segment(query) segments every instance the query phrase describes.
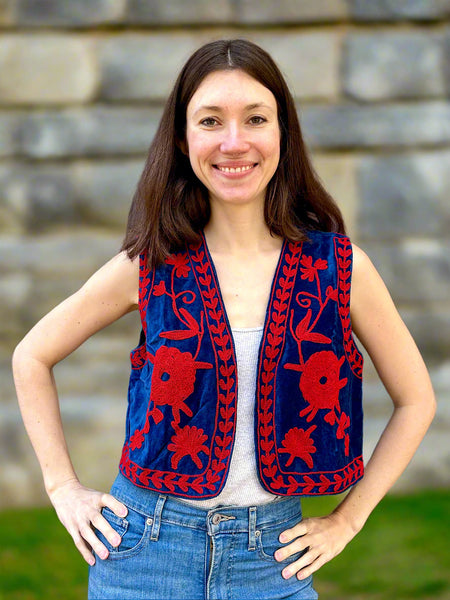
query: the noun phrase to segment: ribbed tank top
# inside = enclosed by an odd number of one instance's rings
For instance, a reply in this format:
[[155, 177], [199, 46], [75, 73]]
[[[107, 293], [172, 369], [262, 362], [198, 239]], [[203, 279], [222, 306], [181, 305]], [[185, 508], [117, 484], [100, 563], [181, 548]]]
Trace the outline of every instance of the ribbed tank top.
[[259, 349], [263, 331], [263, 326], [258, 328], [232, 329], [236, 356], [238, 376], [238, 394], [236, 424], [236, 436], [228, 476], [222, 492], [216, 497], [202, 501], [183, 499], [183, 501], [195, 506], [209, 510], [218, 506], [232, 505], [243, 506], [264, 504], [273, 500], [277, 497], [264, 489], [260, 484], [256, 470], [256, 465], [254, 441], [254, 419], [256, 384]]

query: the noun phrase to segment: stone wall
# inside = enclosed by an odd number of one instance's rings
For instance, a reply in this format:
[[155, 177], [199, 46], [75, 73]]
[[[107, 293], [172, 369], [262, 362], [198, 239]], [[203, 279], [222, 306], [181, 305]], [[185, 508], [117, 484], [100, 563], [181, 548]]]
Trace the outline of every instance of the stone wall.
[[[193, 50], [210, 39], [241, 36], [263, 45], [279, 63], [298, 101], [301, 122], [319, 174], [344, 211], [352, 238], [369, 253], [388, 285], [429, 364], [439, 400], [439, 414], [427, 439], [397, 488], [449, 484], [449, 457], [446, 428], [449, 423], [450, 349], [450, 4], [449, 0], [214, 0], [5, 0], [0, 3], [0, 431], [0, 506], [42, 502], [44, 498], [38, 467], [18, 415], [10, 370], [10, 356], [16, 343], [37, 319], [72, 292], [119, 248], [129, 203], [164, 102], [180, 66]], [[114, 474], [121, 448], [128, 372], [128, 352], [138, 341], [139, 325], [136, 315], [130, 315], [90, 340], [56, 368], [67, 435], [79, 475], [89, 485], [107, 488]], [[387, 396], [368, 365], [366, 377], [366, 446], [369, 453], [390, 408]]]

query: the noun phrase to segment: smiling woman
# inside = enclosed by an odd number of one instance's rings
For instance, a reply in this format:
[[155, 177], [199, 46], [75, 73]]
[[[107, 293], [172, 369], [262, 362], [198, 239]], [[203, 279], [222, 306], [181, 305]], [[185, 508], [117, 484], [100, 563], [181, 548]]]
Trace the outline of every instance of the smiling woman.
[[209, 191], [209, 200], [217, 205], [231, 203], [240, 204], [255, 203], [263, 208], [266, 189], [278, 166], [280, 154], [280, 134], [275, 96], [268, 89], [241, 70], [211, 72], [202, 82], [187, 106], [186, 149], [194, 173]]
[[[90, 564], [89, 599], [182, 599], [227, 598], [316, 599], [311, 575], [345, 548], [407, 465], [434, 414], [434, 398], [426, 368], [385, 287], [367, 256], [349, 241], [339, 209], [316, 177], [305, 149], [293, 99], [277, 66], [265, 51], [246, 40], [220, 40], [203, 46], [187, 60], [168, 100], [133, 200], [122, 250], [78, 291], [41, 320], [20, 343], [14, 354], [14, 375], [24, 422], [39, 459], [49, 497], [83, 557]], [[142, 328], [138, 345], [132, 350], [126, 431], [118, 475], [109, 494], [87, 489], [77, 479], [66, 447], [52, 368], [94, 333], [132, 310], [139, 310]], [[353, 330], [369, 353], [393, 401], [393, 414], [370, 460], [364, 466], [362, 454], [362, 355], [354, 339]], [[325, 517], [302, 519], [301, 496], [339, 494], [350, 488], [349, 494]]]

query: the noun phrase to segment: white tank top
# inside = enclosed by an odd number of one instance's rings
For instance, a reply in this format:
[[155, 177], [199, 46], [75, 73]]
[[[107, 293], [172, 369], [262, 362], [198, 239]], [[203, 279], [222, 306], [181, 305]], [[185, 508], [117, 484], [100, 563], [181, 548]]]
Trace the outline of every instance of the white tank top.
[[277, 496], [265, 490], [260, 484], [256, 470], [256, 464], [254, 440], [254, 419], [256, 384], [259, 349], [263, 331], [263, 327], [256, 328], [232, 329], [236, 354], [238, 377], [238, 393], [235, 440], [227, 480], [221, 493], [216, 497], [206, 500], [200, 500], [181, 499], [192, 505], [209, 510], [218, 506], [232, 505], [243, 506], [260, 505], [274, 500]]

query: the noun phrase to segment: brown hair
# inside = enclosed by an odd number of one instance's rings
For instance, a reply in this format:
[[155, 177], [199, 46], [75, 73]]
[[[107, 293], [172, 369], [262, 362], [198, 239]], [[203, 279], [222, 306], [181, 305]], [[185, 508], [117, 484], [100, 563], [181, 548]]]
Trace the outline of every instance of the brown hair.
[[189, 102], [204, 78], [211, 73], [219, 70], [240, 69], [255, 79], [271, 91], [276, 99], [281, 137], [279, 166], [267, 187], [264, 212], [266, 223], [272, 234], [294, 241], [304, 239], [308, 228], [346, 233], [341, 212], [321, 183], [312, 166], [305, 147], [293, 98], [280, 71], [268, 53], [254, 43], [241, 39], [214, 41], [201, 47], [190, 57], [180, 73], [165, 106], [159, 126], [149, 150], [145, 165], [134, 195], [129, 214], [126, 234], [122, 246], [131, 259], [148, 249], [150, 265], [157, 266], [171, 252], [200, 239], [201, 231], [210, 219], [210, 208], [207, 189], [194, 174], [188, 158], [182, 151], [182, 143], [185, 139], [186, 113]]

